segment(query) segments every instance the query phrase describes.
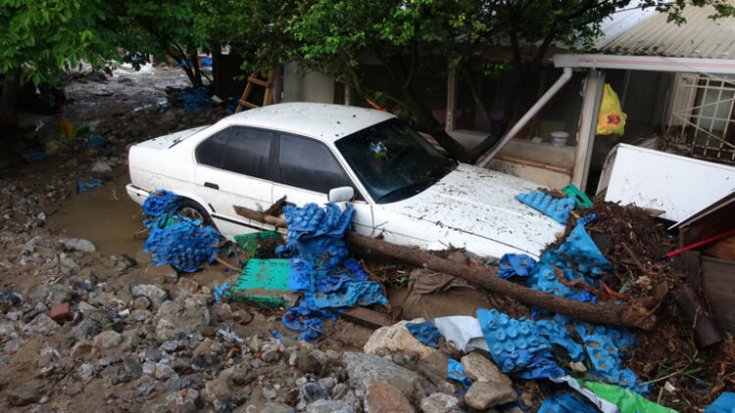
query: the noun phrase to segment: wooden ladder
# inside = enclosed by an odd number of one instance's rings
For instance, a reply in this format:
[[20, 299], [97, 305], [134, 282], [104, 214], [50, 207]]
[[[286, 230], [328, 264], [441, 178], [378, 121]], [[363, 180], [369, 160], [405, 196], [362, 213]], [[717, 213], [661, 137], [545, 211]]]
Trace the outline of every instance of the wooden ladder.
[[265, 88], [265, 91], [262, 106], [265, 106], [273, 103], [274, 99], [275, 79], [275, 70], [269, 70], [266, 81], [257, 77], [258, 72], [255, 72], [248, 77], [248, 82], [242, 95], [238, 103], [235, 113], [240, 112], [244, 107], [253, 108], [258, 108], [259, 106], [248, 101], [248, 98], [252, 90], [255, 85], [260, 86]]

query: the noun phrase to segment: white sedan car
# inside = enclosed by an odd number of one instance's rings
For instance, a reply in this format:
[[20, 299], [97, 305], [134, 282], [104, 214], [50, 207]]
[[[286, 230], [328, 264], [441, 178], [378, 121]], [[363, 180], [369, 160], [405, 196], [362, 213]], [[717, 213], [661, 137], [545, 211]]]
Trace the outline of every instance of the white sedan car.
[[297, 204], [351, 201], [355, 209], [353, 224], [358, 233], [375, 236], [381, 234], [387, 242], [431, 249], [444, 249], [452, 245], [482, 256], [499, 257], [506, 253], [525, 253], [535, 257], [564, 228], [560, 224], [516, 200], [515, 195], [537, 189], [537, 184], [494, 171], [456, 162], [440, 154], [415, 131], [388, 113], [355, 107], [307, 103], [286, 103], [250, 110], [229, 116], [210, 126], [196, 128], [149, 140], [132, 146], [129, 153], [130, 184], [126, 188], [132, 199], [141, 204], [152, 190], [165, 189], [184, 197], [183, 208], [217, 227], [226, 237], [273, 227], [236, 215], [234, 205], [262, 211], [285, 195], [289, 203]]

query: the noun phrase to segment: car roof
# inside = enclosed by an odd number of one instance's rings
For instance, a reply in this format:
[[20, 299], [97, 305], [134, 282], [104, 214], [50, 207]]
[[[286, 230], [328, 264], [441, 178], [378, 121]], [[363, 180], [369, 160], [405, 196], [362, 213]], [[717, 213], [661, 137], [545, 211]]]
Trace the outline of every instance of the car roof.
[[276, 104], [249, 110], [226, 117], [219, 122], [235, 126], [248, 126], [281, 131], [312, 137], [330, 143], [338, 139], [394, 117], [392, 114], [376, 110], [357, 107], [331, 104], [295, 102]]

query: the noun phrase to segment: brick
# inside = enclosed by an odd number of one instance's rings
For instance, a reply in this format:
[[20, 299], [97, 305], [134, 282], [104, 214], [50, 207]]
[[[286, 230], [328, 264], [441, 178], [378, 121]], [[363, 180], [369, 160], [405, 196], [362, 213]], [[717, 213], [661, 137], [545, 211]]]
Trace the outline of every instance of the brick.
[[59, 323], [66, 321], [69, 321], [73, 319], [73, 315], [71, 311], [70, 305], [67, 301], [63, 303], [54, 305], [51, 309], [49, 314], [50, 318]]

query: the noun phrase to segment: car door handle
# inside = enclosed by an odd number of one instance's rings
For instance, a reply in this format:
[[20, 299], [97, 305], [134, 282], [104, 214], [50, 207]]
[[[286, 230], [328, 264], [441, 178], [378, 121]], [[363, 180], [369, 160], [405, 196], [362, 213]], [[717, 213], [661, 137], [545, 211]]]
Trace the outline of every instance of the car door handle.
[[205, 182], [204, 185], [206, 187], [218, 190], [219, 188], [219, 186], [217, 184], [209, 182]]

